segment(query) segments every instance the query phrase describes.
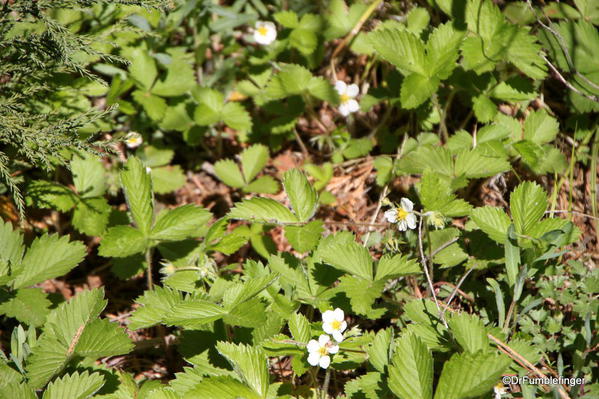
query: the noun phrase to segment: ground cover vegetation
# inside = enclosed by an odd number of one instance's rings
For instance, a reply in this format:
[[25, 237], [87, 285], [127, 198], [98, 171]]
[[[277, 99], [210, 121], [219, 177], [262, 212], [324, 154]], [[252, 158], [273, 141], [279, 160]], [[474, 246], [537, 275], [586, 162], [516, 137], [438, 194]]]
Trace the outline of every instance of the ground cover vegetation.
[[[556, 1], [428, 0], [171, 0], [167, 1], [5, 0], [0, 1], [0, 386], [0, 398], [25, 399], [129, 398], [152, 399], [388, 398], [417, 399], [520, 398], [598, 398], [599, 218], [597, 194], [599, 147], [599, 2], [588, 0]], [[566, 379], [527, 383], [517, 377]]]

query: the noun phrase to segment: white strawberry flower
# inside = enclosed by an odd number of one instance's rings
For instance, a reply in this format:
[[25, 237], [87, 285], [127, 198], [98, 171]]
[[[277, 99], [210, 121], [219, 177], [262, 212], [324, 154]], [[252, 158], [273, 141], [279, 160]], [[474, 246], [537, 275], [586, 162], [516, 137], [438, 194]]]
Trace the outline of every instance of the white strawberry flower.
[[318, 341], [313, 339], [308, 342], [307, 348], [309, 353], [308, 358], [308, 363], [313, 366], [319, 366], [324, 369], [328, 368], [330, 364], [331, 360], [329, 354], [336, 354], [339, 350], [339, 346], [333, 343], [328, 335], [320, 335]]
[[409, 228], [410, 229], [416, 229], [416, 224], [417, 218], [413, 211], [413, 202], [406, 198], [402, 198], [400, 202], [400, 208], [393, 208], [385, 212], [384, 215], [387, 221], [391, 223], [397, 223], [399, 231], [405, 231]]
[[254, 34], [254, 40], [258, 43], [264, 45], [269, 45], [276, 40], [277, 34], [276, 26], [273, 22], [267, 21], [257, 21], [255, 25]]
[[340, 101], [339, 111], [343, 116], [347, 116], [351, 113], [357, 112], [359, 109], [359, 104], [355, 99], [359, 93], [359, 89], [357, 85], [353, 84], [348, 85], [344, 82], [339, 80], [335, 84], [335, 88], [339, 95]]
[[506, 389], [503, 385], [502, 383], [499, 383], [493, 387], [495, 398], [493, 399], [501, 399], [503, 395], [507, 394], [507, 390]]
[[343, 342], [343, 332], [347, 327], [347, 323], [344, 319], [344, 313], [342, 309], [337, 308], [334, 310], [329, 310], [325, 311], [322, 315], [323, 324], [322, 327], [324, 331], [328, 334], [332, 335], [334, 339], [338, 342]]
[[129, 132], [125, 137], [125, 143], [128, 148], [133, 149], [138, 147], [143, 143], [143, 139], [141, 135], [139, 133], [135, 132]]

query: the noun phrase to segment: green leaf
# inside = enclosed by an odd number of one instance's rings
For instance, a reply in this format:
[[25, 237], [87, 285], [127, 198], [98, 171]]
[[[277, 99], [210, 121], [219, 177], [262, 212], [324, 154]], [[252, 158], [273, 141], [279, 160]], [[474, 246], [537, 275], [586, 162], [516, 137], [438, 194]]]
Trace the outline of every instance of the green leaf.
[[82, 158], [77, 155], [76, 154], [70, 164], [75, 188], [79, 196], [86, 198], [90, 198], [103, 195], [106, 189], [105, 170], [100, 159], [95, 156], [86, 153]]
[[503, 244], [507, 236], [507, 232], [511, 221], [507, 214], [500, 208], [485, 206], [473, 210], [471, 214], [472, 219], [480, 229], [488, 235], [492, 239], [498, 243]]
[[537, 144], [541, 145], [553, 141], [559, 132], [559, 125], [556, 119], [548, 115], [544, 109], [541, 109], [530, 114], [527, 118], [524, 124], [524, 138]]
[[300, 95], [304, 93], [308, 90], [312, 79], [315, 79], [310, 72], [305, 68], [299, 65], [291, 64], [287, 64], [282, 67], [280, 72], [271, 79], [266, 88], [266, 94], [269, 99], [272, 100], [288, 97], [295, 95]]
[[200, 102], [200, 104], [196, 109], [194, 115], [194, 119], [200, 126], [208, 126], [216, 123], [221, 120], [221, 113], [224, 107], [224, 96], [219, 92], [215, 90], [207, 88], [198, 88], [193, 92], [194, 98]]
[[342, 242], [335, 237], [332, 242], [323, 248], [319, 248], [319, 254], [325, 262], [340, 270], [344, 271], [371, 281], [373, 280], [373, 269], [372, 258], [368, 250], [354, 241], [348, 242]]
[[510, 364], [510, 359], [505, 356], [482, 352], [474, 354], [467, 353], [455, 354], [444, 365], [434, 398], [439, 399], [473, 398], [488, 393], [499, 380], [502, 374]]
[[151, 168], [150, 174], [152, 179], [152, 187], [154, 191], [159, 194], [163, 194], [170, 193], [177, 190], [183, 186], [187, 180], [186, 176], [179, 165], [168, 165], [166, 166]]
[[196, 298], [187, 298], [181, 301], [180, 301], [167, 312], [164, 317], [164, 323], [168, 325], [173, 325], [194, 328], [196, 328], [204, 324], [212, 322], [221, 318], [227, 313], [223, 308], [207, 300]]
[[382, 296], [382, 292], [385, 285], [385, 280], [380, 280], [374, 281], [348, 275], [344, 275], [339, 278], [340, 282], [338, 288], [342, 292], [349, 298], [353, 312], [367, 317], [372, 320], [376, 320], [386, 312], [386, 309], [381, 307], [373, 307], [376, 300]]
[[246, 184], [239, 168], [233, 160], [229, 159], [223, 159], [225, 160], [220, 160], [214, 164], [214, 170], [217, 177], [222, 181], [229, 186], [236, 188], [241, 188]]
[[304, 226], [285, 226], [285, 236], [294, 249], [299, 252], [304, 253], [309, 251], [316, 247], [321, 237], [324, 230], [323, 226], [323, 222], [318, 220], [310, 222]]
[[430, 98], [436, 91], [440, 82], [437, 78], [429, 78], [423, 75], [414, 73], [405, 78], [401, 86], [400, 99], [403, 108], [410, 109], [416, 108]]
[[201, 228], [206, 225], [212, 216], [210, 212], [200, 207], [191, 204], [187, 204], [173, 209], [162, 212], [158, 215], [156, 222], [150, 233], [150, 238], [163, 241], [179, 241], [191, 237], [197, 237]]
[[386, 368], [390, 362], [390, 347], [393, 340], [393, 331], [390, 327], [385, 329], [382, 329], [377, 332], [373, 340], [371, 345], [366, 348], [369, 362], [373, 365], [376, 370], [382, 373], [386, 373]]
[[168, 67], [167, 76], [165, 80], [157, 81], [151, 91], [153, 94], [164, 97], [173, 97], [182, 95], [188, 92], [190, 88], [196, 84], [193, 68], [188, 62], [178, 59], [171, 62]]
[[270, 222], [275, 221], [279, 223], [294, 223], [298, 222], [297, 217], [287, 208], [276, 201], [269, 198], [261, 198], [255, 197], [248, 200], [244, 200], [235, 204], [234, 208], [229, 212], [228, 217], [234, 219], [248, 220], [262, 222]]
[[144, 294], [136, 300], [136, 304], [142, 305], [134, 311], [129, 320], [129, 328], [133, 330], [141, 328], [146, 328], [162, 322], [166, 316], [177, 304], [181, 303], [183, 299], [182, 294], [178, 291], [163, 287], [157, 286], [152, 290], [144, 291]]
[[221, 113], [223, 122], [228, 126], [233, 129], [246, 132], [251, 130], [252, 126], [252, 120], [250, 114], [246, 110], [240, 103], [234, 102], [230, 102], [225, 104], [223, 108]]
[[422, 76], [427, 76], [427, 70], [424, 46], [421, 40], [415, 35], [407, 30], [391, 29], [379, 29], [369, 34], [370, 41], [379, 56], [397, 67], [404, 75], [409, 72], [416, 73]]
[[132, 93], [132, 97], [140, 104], [141, 104], [148, 115], [152, 120], [159, 123], [162, 119], [168, 106], [166, 101], [162, 98], [151, 94], [148, 92], [144, 92], [137, 90]]
[[157, 72], [155, 60], [146, 51], [141, 48], [134, 48], [128, 57], [131, 62], [129, 66], [129, 74], [143, 89], [148, 90], [151, 88], [157, 76]]
[[497, 106], [488, 96], [481, 94], [473, 99], [473, 110], [476, 117], [480, 122], [484, 123], [492, 121], [497, 113]]
[[217, 349], [221, 355], [225, 357], [231, 365], [241, 380], [255, 391], [261, 397], [265, 399], [269, 384], [269, 379], [267, 359], [263, 350], [258, 347], [247, 346], [242, 344], [237, 345], [222, 341], [217, 343]]
[[17, 230], [13, 230], [11, 222], [0, 220], [0, 260], [11, 263], [15, 265], [20, 263], [24, 252], [23, 235], [21, 231]]
[[[402, 399], [431, 399], [433, 387], [433, 358], [429, 350], [420, 338], [412, 334], [404, 335], [397, 341], [395, 352], [392, 361], [392, 365], [389, 369], [389, 386], [392, 391]], [[457, 395], [454, 399], [458, 399]]]
[[360, 18], [367, 9], [367, 4], [360, 2], [356, 2], [348, 8], [344, 0], [332, 0], [329, 4], [326, 17], [328, 22], [325, 37], [328, 39], [340, 38], [350, 32], [352, 28], [356, 25]]
[[311, 331], [310, 324], [306, 317], [300, 313], [293, 313], [290, 317], [288, 323], [289, 330], [292, 336], [295, 340], [299, 342], [306, 343], [310, 340], [312, 336]]
[[137, 226], [143, 235], [147, 237], [149, 234], [153, 220], [153, 201], [151, 177], [142, 162], [136, 157], [129, 157], [127, 162], [120, 175], [128, 207]]
[[252, 278], [242, 284], [239, 284], [230, 288], [225, 297], [223, 303], [227, 309], [231, 309], [253, 298], [273, 283], [278, 277], [278, 275], [273, 273], [265, 276]]
[[44, 399], [63, 399], [67, 398], [72, 399], [85, 399], [90, 397], [104, 385], [104, 377], [99, 373], [94, 373], [90, 374], [86, 371], [80, 374], [77, 372], [70, 374], [68, 374], [51, 382], [48, 386], [42, 397]]
[[429, 38], [426, 46], [427, 50], [427, 68], [428, 76], [434, 76], [440, 79], [447, 79], [451, 74], [457, 65], [458, 53], [460, 45], [465, 33], [455, 30], [451, 22], [446, 23], [438, 26], [434, 29]]
[[99, 197], [97, 198], [81, 199], [78, 203], [73, 214], [72, 223], [75, 228], [81, 232], [90, 236], [99, 236], [103, 234], [105, 230], [109, 220], [110, 213], [112, 209], [104, 197]]
[[547, 208], [547, 194], [539, 185], [534, 182], [526, 181], [517, 186], [510, 196], [510, 209], [514, 224], [518, 233], [527, 235], [539, 221]]
[[236, 399], [240, 398], [249, 399], [263, 399], [263, 397], [258, 394], [253, 390], [239, 381], [229, 376], [221, 376], [219, 377], [212, 377], [201, 380], [201, 383], [186, 393], [183, 397], [185, 399], [194, 399], [198, 398], [207, 399]]
[[240, 156], [243, 175], [246, 183], [250, 183], [266, 165], [269, 159], [269, 154], [268, 147], [260, 144], [256, 144], [249, 147], [242, 152]]
[[69, 210], [76, 205], [76, 195], [71, 190], [64, 186], [57, 183], [42, 180], [32, 181], [27, 187], [27, 196], [28, 202], [32, 202], [36, 207], [43, 208], [55, 209], [64, 212], [70, 211]]
[[49, 311], [51, 304], [46, 295], [40, 288], [22, 288], [11, 294], [0, 289], [0, 313], [9, 317], [13, 317], [22, 322], [35, 327], [40, 326], [43, 324]]
[[293, 47], [297, 49], [303, 55], [307, 56], [313, 53], [316, 49], [318, 45], [318, 38], [315, 32], [309, 29], [295, 28], [289, 36], [289, 44]]
[[296, 13], [292, 11], [282, 11], [274, 14], [273, 17], [279, 24], [286, 28], [290, 28], [291, 29], [295, 28], [299, 25], [299, 21], [298, 17]]
[[77, 241], [69, 242], [69, 236], [60, 237], [54, 233], [53, 235], [44, 235], [35, 239], [23, 259], [16, 272], [17, 276], [13, 283], [13, 288], [23, 288], [59, 276], [64, 275], [82, 261], [86, 254], [86, 249], [82, 242]]
[[417, 35], [419, 35], [429, 24], [430, 20], [430, 16], [427, 10], [423, 8], [419, 7], [413, 7], [408, 13], [406, 17], [407, 26], [407, 30]]
[[90, 357], [96, 359], [102, 357], [115, 356], [130, 352], [134, 347], [133, 343], [127, 334], [125, 330], [116, 323], [105, 319], [96, 319], [89, 324], [81, 335], [75, 347], [75, 351], [79, 356]]
[[307, 90], [312, 96], [321, 100], [329, 102], [330, 104], [334, 104], [338, 103], [338, 94], [332, 85], [328, 81], [323, 78], [319, 76], [316, 76], [311, 78], [308, 84]]
[[473, 354], [482, 351], [489, 351], [489, 340], [487, 337], [487, 332], [482, 321], [478, 316], [465, 313], [454, 314], [448, 322], [451, 332], [456, 340], [465, 351]]
[[379, 261], [376, 270], [375, 280], [384, 280], [401, 276], [420, 273], [421, 270], [417, 261], [413, 259], [408, 259], [408, 255], [395, 254], [397, 255], [384, 255]]
[[141, 231], [130, 226], [116, 226], [108, 229], [101, 241], [98, 252], [99, 255], [105, 257], [127, 257], [145, 251], [147, 244], [147, 240]]
[[292, 207], [299, 221], [307, 221], [315, 214], [318, 204], [318, 198], [316, 190], [311, 185], [305, 175], [297, 169], [291, 169], [284, 173], [283, 181], [283, 185]]
[[280, 191], [280, 187], [278, 182], [272, 177], [268, 175], [266, 175], [258, 178], [251, 183], [247, 185], [242, 189], [244, 192], [257, 193], [274, 194]]

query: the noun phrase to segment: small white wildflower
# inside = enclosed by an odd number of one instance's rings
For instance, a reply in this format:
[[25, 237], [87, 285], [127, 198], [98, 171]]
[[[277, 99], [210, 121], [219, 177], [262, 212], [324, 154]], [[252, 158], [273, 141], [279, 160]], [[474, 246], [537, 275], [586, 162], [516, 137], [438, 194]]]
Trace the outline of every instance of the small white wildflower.
[[409, 228], [410, 229], [415, 229], [417, 220], [416, 216], [413, 212], [413, 202], [406, 198], [402, 198], [400, 202], [400, 208], [393, 208], [385, 212], [384, 215], [387, 221], [391, 223], [397, 223], [399, 231], [405, 231]]
[[150, 174], [152, 170], [151, 168], [146, 166], [146, 167], [145, 169], [147, 174]]
[[269, 21], [257, 21], [255, 25], [254, 34], [254, 40], [258, 43], [264, 45], [269, 45], [276, 40], [277, 34], [276, 27], [274, 23]]
[[497, 383], [499, 384], [495, 385], [493, 391], [494, 389], [495, 398], [493, 399], [501, 399], [503, 394], [504, 395], [507, 394], [507, 390], [506, 389], [503, 385], [502, 383]]
[[334, 339], [338, 342], [343, 342], [343, 332], [347, 327], [347, 323], [344, 319], [344, 313], [342, 309], [337, 308], [334, 310], [329, 310], [325, 311], [322, 315], [323, 324], [322, 327], [324, 331], [328, 334], [332, 335]]
[[359, 111], [359, 104], [355, 99], [359, 93], [359, 89], [356, 84], [352, 84], [348, 85], [345, 82], [337, 80], [335, 84], [335, 88], [339, 95], [340, 101], [339, 111], [343, 116], [347, 116], [351, 113]]
[[332, 343], [329, 335], [320, 335], [318, 340], [309, 340], [307, 347], [309, 354], [308, 359], [308, 363], [313, 366], [319, 366], [324, 369], [328, 368], [330, 364], [331, 360], [329, 354], [336, 354], [339, 350], [339, 346]]
[[129, 132], [125, 137], [125, 143], [128, 148], [133, 149], [138, 147], [143, 143], [143, 139], [141, 135], [139, 133], [135, 132]]

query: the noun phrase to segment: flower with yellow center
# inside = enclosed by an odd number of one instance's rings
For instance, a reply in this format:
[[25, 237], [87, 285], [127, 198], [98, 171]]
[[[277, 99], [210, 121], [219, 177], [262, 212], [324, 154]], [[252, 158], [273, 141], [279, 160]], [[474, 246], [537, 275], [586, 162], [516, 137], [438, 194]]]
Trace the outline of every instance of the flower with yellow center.
[[324, 332], [333, 336], [334, 339], [338, 342], [343, 342], [343, 332], [347, 327], [347, 323], [344, 319], [344, 313], [342, 309], [337, 308], [334, 310], [329, 310], [325, 311], [322, 315], [323, 324], [322, 327]]
[[335, 88], [338, 93], [340, 101], [339, 111], [343, 116], [347, 116], [350, 114], [359, 110], [359, 104], [355, 99], [359, 93], [359, 89], [356, 84], [352, 84], [348, 85], [345, 82], [337, 80], [335, 84]]
[[309, 355], [308, 356], [308, 363], [313, 366], [319, 366], [324, 369], [328, 368], [330, 364], [331, 360], [329, 354], [336, 354], [339, 350], [339, 346], [333, 343], [328, 335], [320, 335], [318, 340], [309, 340], [307, 347]]
[[384, 215], [387, 221], [391, 223], [397, 223], [399, 231], [405, 231], [409, 228], [410, 229], [416, 229], [416, 216], [413, 212], [413, 202], [406, 198], [402, 198], [400, 202], [400, 207], [391, 209], [386, 211]]
[[139, 133], [135, 132], [129, 132], [125, 137], [125, 143], [128, 148], [132, 149], [136, 148], [142, 144], [143, 143], [143, 139], [141, 135]]
[[277, 33], [275, 24], [269, 21], [257, 21], [255, 25], [254, 34], [254, 40], [258, 43], [264, 45], [268, 45], [275, 41], [277, 36]]
[[503, 383], [498, 383], [494, 388], [495, 399], [501, 399], [503, 395], [505, 395], [507, 392], [506, 388], [504, 387]]

